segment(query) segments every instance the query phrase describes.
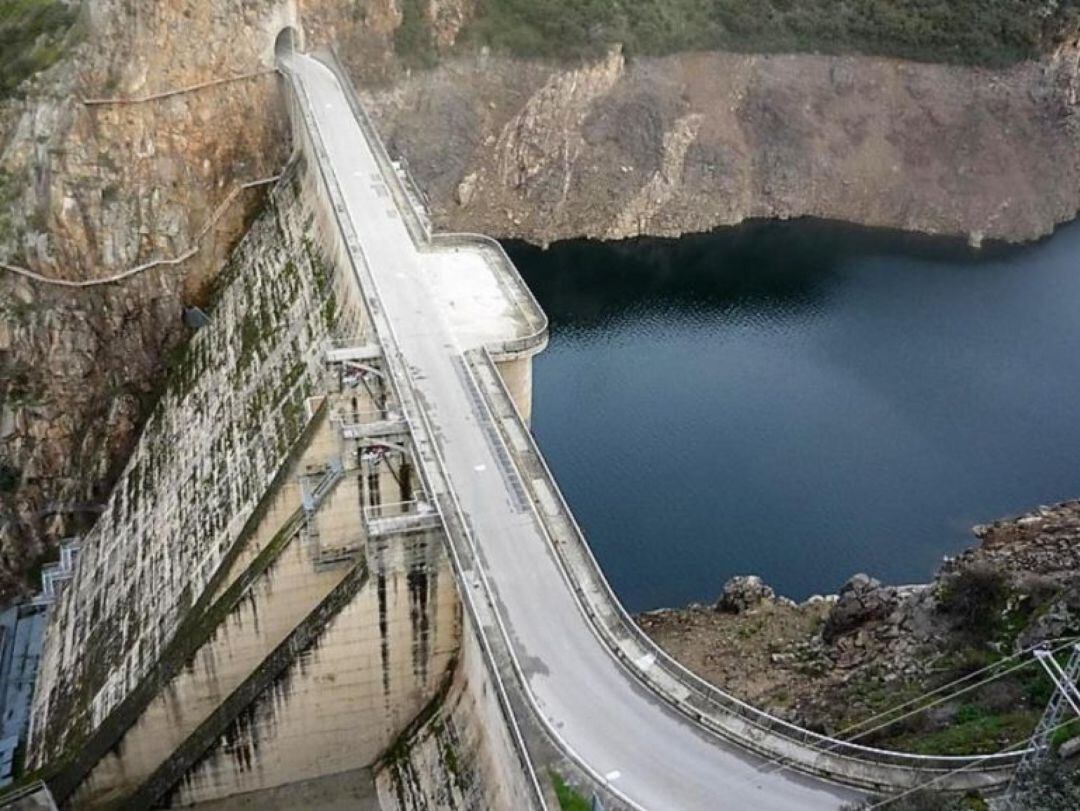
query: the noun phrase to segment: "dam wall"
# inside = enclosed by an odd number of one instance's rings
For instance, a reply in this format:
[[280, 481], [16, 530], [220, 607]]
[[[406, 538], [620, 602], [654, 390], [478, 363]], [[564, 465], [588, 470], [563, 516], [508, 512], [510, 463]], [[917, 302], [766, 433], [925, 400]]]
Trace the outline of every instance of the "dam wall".
[[386, 811], [464, 811], [468, 809], [525, 809], [532, 803], [530, 790], [514, 754], [513, 744], [501, 716], [496, 694], [473, 628], [467, 628], [463, 634], [459, 662], [449, 686], [379, 762], [375, 778], [381, 807]]
[[166, 388], [100, 518], [83, 540], [75, 574], [51, 612], [33, 710], [28, 762], [33, 767], [76, 756], [96, 759], [97, 747], [108, 748], [135, 714], [129, 700], [141, 706], [137, 688], [152, 692], [163, 682], [161, 669], [183, 623], [192, 623], [227, 575], [248, 524], [314, 414], [309, 399], [317, 392], [322, 352], [332, 323], [360, 321], [360, 309], [349, 304], [343, 282], [317, 246], [313, 212], [296, 203], [302, 195], [301, 163], [294, 163], [271, 195], [266, 209], [219, 278], [220, 294], [209, 326], [197, 332], [171, 373]]
[[372, 542], [366, 552], [367, 574], [358, 591], [308, 647], [298, 653], [286, 669], [218, 737], [210, 749], [184, 774], [169, 798], [170, 805], [183, 806], [364, 768], [372, 764], [394, 741], [438, 691], [441, 683], [452, 675], [460, 634], [460, 612], [452, 578], [438, 534], [418, 534], [405, 539]]
[[[303, 367], [289, 367], [305, 395], [297, 400], [307, 428], [292, 446], [292, 456], [262, 496], [259, 508], [203, 593], [207, 610], [188, 615], [184, 648], [169, 652], [174, 667], [157, 669], [151, 698], [79, 785], [73, 799], [80, 808], [163, 800], [187, 805], [364, 767], [372, 763], [434, 694], [456, 655], [460, 631], [454, 584], [438, 534], [365, 538], [357, 510], [361, 485], [358, 473], [338, 481], [309, 520], [319, 543], [313, 542], [303, 519], [304, 477], [316, 476], [343, 457], [338, 425], [326, 412], [324, 355], [332, 336], [351, 335], [364, 342], [366, 317], [353, 275], [330, 263], [337, 231], [320, 204], [318, 190], [301, 155], [290, 168], [225, 272], [221, 297], [206, 335], [223, 330], [233, 338], [223, 349], [254, 364], [278, 350], [304, 358]], [[271, 349], [258, 347], [252, 318], [270, 333], [279, 329], [267, 313], [277, 306], [293, 325]], [[363, 487], [388, 492], [399, 485], [385, 469], [365, 478]], [[264, 278], [284, 281], [280, 294], [265, 295]], [[339, 602], [331, 616], [311, 618], [333, 598]], [[351, 553], [320, 560], [320, 551], [347, 549]], [[197, 390], [201, 382], [194, 377], [214, 365], [208, 360], [188, 384]], [[245, 417], [258, 405], [231, 410]], [[301, 631], [308, 641], [298, 648], [294, 638]], [[352, 576], [356, 585], [335, 597]], [[250, 298], [238, 291], [257, 290]]]
[[[210, 323], [197, 332], [169, 375], [168, 384], [99, 521], [83, 539], [73, 576], [52, 607], [33, 709], [29, 762], [61, 802], [84, 808], [257, 804], [288, 807], [316, 795], [330, 805], [375, 792], [373, 773], [418, 755], [408, 772], [436, 785], [455, 776], [446, 761], [424, 762], [425, 738], [415, 737], [438, 707], [443, 730], [454, 731], [455, 762], [468, 769], [469, 790], [439, 807], [527, 808], [529, 788], [474, 633], [466, 624], [442, 526], [428, 506], [408, 426], [387, 377], [370, 310], [378, 304], [361, 288], [352, 246], [342, 231], [305, 129], [297, 128], [295, 154], [217, 281]], [[500, 356], [516, 391], [528, 403], [533, 344]], [[328, 359], [342, 351], [363, 361], [336, 365]]]

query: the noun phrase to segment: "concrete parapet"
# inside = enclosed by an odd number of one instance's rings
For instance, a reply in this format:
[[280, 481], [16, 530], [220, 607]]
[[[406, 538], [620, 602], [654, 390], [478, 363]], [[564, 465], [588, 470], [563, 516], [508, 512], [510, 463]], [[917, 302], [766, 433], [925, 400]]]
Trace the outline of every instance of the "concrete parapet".
[[[344, 91], [354, 115], [364, 133], [381, 168], [382, 175], [415, 244], [420, 251], [446, 255], [463, 249], [481, 259], [483, 264], [490, 269], [502, 299], [495, 309], [504, 309], [510, 313], [507, 327], [479, 328], [480, 342], [466, 348], [475, 348], [484, 344], [499, 362], [531, 357], [543, 350], [548, 340], [548, 318], [499, 242], [486, 235], [466, 233], [432, 233], [423, 203], [423, 194], [411, 179], [403, 163], [392, 159], [361, 102], [337, 54], [332, 51], [320, 55], [321, 60], [336, 76]], [[487, 314], [469, 320], [474, 324], [501, 320], [489, 310]], [[436, 283], [435, 294], [440, 294]]]

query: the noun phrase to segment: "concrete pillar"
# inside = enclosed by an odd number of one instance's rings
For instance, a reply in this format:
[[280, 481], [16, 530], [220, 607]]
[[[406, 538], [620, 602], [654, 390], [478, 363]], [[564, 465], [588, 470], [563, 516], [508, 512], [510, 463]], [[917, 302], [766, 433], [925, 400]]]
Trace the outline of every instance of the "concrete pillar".
[[517, 408], [527, 424], [531, 423], [532, 397], [532, 356], [528, 356], [506, 361], [497, 362], [496, 366]]

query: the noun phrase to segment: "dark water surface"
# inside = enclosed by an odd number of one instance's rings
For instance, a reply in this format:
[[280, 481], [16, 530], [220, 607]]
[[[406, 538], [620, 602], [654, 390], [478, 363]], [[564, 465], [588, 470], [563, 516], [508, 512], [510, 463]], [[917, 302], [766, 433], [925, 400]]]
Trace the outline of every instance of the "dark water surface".
[[534, 430], [603, 567], [628, 608], [635, 611], [714, 598], [732, 574], [759, 573], [781, 592], [796, 598], [835, 590], [852, 573], [864, 570], [893, 583], [925, 581], [942, 557], [972, 543], [971, 525], [1080, 494], [1080, 227], [1072, 224], [1033, 248], [988, 250], [977, 256], [960, 245], [801, 220], [793, 223], [756, 223], [720, 233], [671, 241], [641, 240], [615, 244], [563, 243], [544, 252], [514, 243], [508, 248], [551, 318], [551, 347], [535, 360]]

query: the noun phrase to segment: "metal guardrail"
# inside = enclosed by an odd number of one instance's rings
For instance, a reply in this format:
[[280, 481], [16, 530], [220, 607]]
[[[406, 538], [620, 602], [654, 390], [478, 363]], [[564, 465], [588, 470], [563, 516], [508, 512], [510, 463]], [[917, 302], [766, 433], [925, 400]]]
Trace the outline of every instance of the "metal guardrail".
[[370, 505], [363, 507], [364, 517], [369, 520], [377, 520], [389, 518], [396, 518], [410, 516], [426, 516], [431, 514], [435, 511], [435, 507], [430, 501], [414, 499], [408, 501], [383, 503], [375, 505]]
[[[25, 800], [41, 793], [43, 801], [37, 807], [42, 811], [56, 808], [51, 792], [45, 782], [40, 779], [23, 786], [0, 789], [0, 809], [11, 809], [21, 800]], [[31, 807], [24, 804], [24, 808]]]
[[[948, 771], [981, 764], [982, 768], [968, 773], [998, 778], [1001, 771], [1011, 772], [1023, 752], [1012, 752], [986, 756], [931, 756], [880, 749], [816, 733], [776, 717], [708, 683], [676, 661], [642, 631], [626, 611], [606, 579], [532, 435], [527, 428], [488, 351], [482, 350], [469, 355], [486, 368], [500, 390], [500, 398], [513, 416], [528, 445], [527, 453], [533, 458], [556, 500], [560, 513], [572, 530], [572, 540], [585, 566], [588, 583], [581, 583], [581, 567], [568, 560], [563, 542], [551, 544], [581, 607], [608, 646], [636, 677], [706, 728], [733, 740], [733, 734], [710, 716], [720, 713], [737, 716], [761, 732], [779, 736], [785, 741], [810, 749], [804, 754], [815, 757], [832, 757], [854, 764], [883, 765], [906, 769], [919, 774]], [[666, 676], [687, 690], [688, 698], [675, 699], [651, 672], [657, 665]], [[841, 774], [828, 772], [820, 763], [813, 769], [795, 758], [780, 757], [779, 762], [788, 762], [796, 770], [815, 772], [832, 778], [853, 782]], [[737, 741], [768, 757], [776, 758], [778, 753], [763, 746], [762, 742], [742, 738]], [[642, 652], [649, 654], [650, 668], [640, 665], [641, 655], [629, 655], [624, 649], [626, 640], [632, 640]], [[537, 509], [537, 515], [551, 537], [551, 526], [544, 519], [542, 510]], [[892, 785], [877, 784], [870, 788], [896, 788]]]
[[[329, 198], [332, 212], [345, 243], [348, 259], [358, 280], [368, 313], [384, 347], [391, 388], [401, 405], [422, 462], [423, 452], [427, 452], [443, 480], [448, 481], [445, 465], [432, 438], [435, 434], [425, 411], [412, 395], [413, 381], [401, 355], [396, 334], [382, 308], [378, 288], [352, 225], [345, 216], [344, 196], [336, 176], [328, 170], [329, 160], [318, 128], [310, 111], [312, 106], [302, 80], [282, 68], [296, 97], [297, 108], [316, 154], [316, 169]], [[476, 639], [496, 693], [496, 697], [536, 808], [547, 811], [548, 803], [535, 771], [525, 736], [518, 723], [491, 644], [483, 630], [484, 622], [471, 590], [462, 587], [463, 601], [476, 629]], [[455, 530], [466, 536], [465, 548], [475, 546], [454, 495], [451, 490], [445, 495], [438, 495], [434, 503], [445, 530], [453, 537]], [[457, 544], [449, 543], [450, 557], [460, 582], [468, 582], [470, 571], [463, 565]], [[422, 463], [417, 468], [427, 492], [438, 494], [444, 491], [435, 487], [428, 466]], [[507, 644], [509, 637], [490, 601], [491, 590], [487, 588], [489, 606]], [[484, 580], [483, 571], [474, 565], [473, 570]], [[351, 84], [341, 83], [346, 93], [351, 92]], [[442, 503], [444, 499], [450, 503], [450, 515]], [[451, 520], [454, 509], [458, 520]]]

